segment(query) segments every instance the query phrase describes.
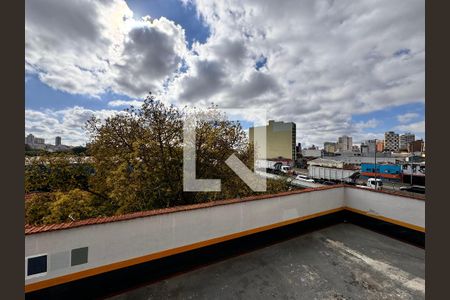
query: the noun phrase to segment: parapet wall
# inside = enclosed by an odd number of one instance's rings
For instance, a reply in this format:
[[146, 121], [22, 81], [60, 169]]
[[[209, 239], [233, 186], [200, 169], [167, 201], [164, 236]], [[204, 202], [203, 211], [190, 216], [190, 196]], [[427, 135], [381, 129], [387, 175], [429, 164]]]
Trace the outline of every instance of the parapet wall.
[[405, 196], [392, 193], [375, 191], [351, 187], [346, 187], [344, 193], [344, 205], [346, 209], [359, 213], [412, 229], [424, 232], [425, 230], [425, 200], [417, 198], [405, 197]]
[[[383, 217], [388, 221], [393, 220], [417, 230], [424, 230], [425, 202], [421, 200], [363, 189], [338, 186], [268, 196], [254, 197], [250, 200], [234, 200], [218, 205], [201, 205], [185, 209], [169, 210], [147, 216], [128, 218], [115, 217], [105, 222], [89, 222], [84, 226], [73, 226], [69, 224], [62, 230], [45, 230], [37, 231], [29, 230], [25, 237], [25, 273], [27, 274], [27, 258], [46, 254], [47, 265], [46, 272], [25, 277], [26, 291], [32, 291], [143, 262], [217, 243], [231, 239], [308, 219], [346, 209], [376, 217]], [[72, 262], [80, 260], [80, 254], [74, 255], [73, 249], [85, 249], [87, 257], [80, 265]]]
[[[247, 234], [298, 221], [302, 218], [311, 217], [341, 209], [343, 201], [344, 192], [343, 188], [335, 188], [301, 193], [252, 201], [245, 201], [229, 204], [156, 215], [116, 222], [112, 222], [38, 233], [25, 236], [25, 257], [41, 254], [47, 254], [48, 264], [47, 272], [41, 276], [34, 275], [26, 278], [26, 284], [37, 282], [58, 277], [72, 273], [113, 264], [154, 254], [154, 257], [168, 255], [190, 249], [180, 247], [196, 244], [194, 248]], [[80, 265], [71, 266], [71, 250], [88, 246], [88, 262]], [[128, 263], [138, 263], [139, 259]], [[59, 263], [52, 264], [52, 260]]]

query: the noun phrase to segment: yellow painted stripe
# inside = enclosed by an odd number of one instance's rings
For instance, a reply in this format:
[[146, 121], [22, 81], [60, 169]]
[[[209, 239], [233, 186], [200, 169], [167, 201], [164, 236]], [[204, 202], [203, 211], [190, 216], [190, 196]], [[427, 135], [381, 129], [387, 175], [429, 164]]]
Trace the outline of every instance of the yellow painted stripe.
[[348, 207], [344, 207], [345, 210], [348, 210], [353, 212], [381, 220], [390, 223], [394, 224], [411, 229], [422, 232], [425, 232], [425, 228], [420, 226], [415, 225], [401, 221], [385, 217], [379, 215], [353, 208]]
[[192, 250], [230, 240], [280, 227], [295, 223], [344, 210], [343, 206], [338, 208], [329, 210], [277, 223], [256, 228], [228, 235], [203, 241], [188, 245], [166, 250], [159, 252], [115, 263], [73, 273], [62, 276], [41, 281], [25, 285], [25, 293], [30, 292], [61, 284], [91, 276], [118, 269], [146, 262]]

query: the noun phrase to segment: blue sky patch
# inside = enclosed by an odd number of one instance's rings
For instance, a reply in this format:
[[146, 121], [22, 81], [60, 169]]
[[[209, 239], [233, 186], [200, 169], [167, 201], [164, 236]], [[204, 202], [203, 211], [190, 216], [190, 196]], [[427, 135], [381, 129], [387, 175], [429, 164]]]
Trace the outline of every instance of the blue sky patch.
[[[376, 111], [364, 114], [354, 115], [352, 117], [352, 122], [355, 123], [362, 122], [366, 122], [373, 119], [377, 120], [380, 123], [374, 128], [365, 128], [363, 132], [384, 132], [392, 130], [396, 126], [419, 122], [424, 120], [425, 110], [425, 103], [421, 102], [417, 102], [419, 103], [414, 103], [391, 107]], [[398, 120], [398, 116], [405, 114], [417, 114], [417, 116], [411, 118], [408, 122], [402, 123]], [[397, 130], [398, 133], [403, 133], [405, 132], [400, 132]]]
[[36, 75], [26, 74], [27, 79], [25, 85], [25, 109], [42, 110], [46, 109], [59, 110], [76, 105], [95, 110], [100, 109], [110, 109], [112, 108], [107, 106], [108, 102], [114, 100], [132, 100], [128, 96], [111, 93], [107, 93], [100, 95], [100, 99], [78, 94], [71, 94], [54, 89], [43, 83], [39, 79]]
[[267, 58], [264, 56], [260, 56], [256, 61], [255, 65], [255, 69], [258, 70], [259, 70], [263, 67], [266, 66], [267, 62]]
[[397, 50], [393, 55], [397, 57], [410, 54], [411, 50], [406, 48], [402, 48], [402, 49]]
[[163, 16], [168, 19], [173, 21], [177, 24], [181, 25], [185, 30], [186, 37], [189, 47], [191, 47], [193, 42], [197, 41], [201, 43], [205, 43], [210, 34], [210, 29], [197, 14], [195, 5], [189, 2], [185, 7], [179, 0], [153, 0], [149, 1], [135, 0], [126, 0], [129, 7], [133, 12], [135, 19], [148, 15], [152, 18], [159, 18]]

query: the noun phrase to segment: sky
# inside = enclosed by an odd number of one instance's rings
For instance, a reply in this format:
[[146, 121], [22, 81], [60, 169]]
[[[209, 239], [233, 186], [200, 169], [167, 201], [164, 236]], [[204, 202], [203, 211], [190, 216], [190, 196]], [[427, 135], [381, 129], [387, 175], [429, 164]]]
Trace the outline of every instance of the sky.
[[[297, 141], [306, 146], [331, 141], [344, 134], [352, 136], [355, 144], [371, 138], [383, 139], [385, 131], [412, 132], [419, 138], [425, 138], [425, 2], [420, 0], [410, 0], [407, 5], [398, 1], [302, 0], [268, 1], [254, 0], [164, 0], [142, 1], [107, 0], [39, 1], [26, 0], [25, 27], [25, 134], [31, 133], [52, 143], [58, 134], [66, 145], [83, 145], [89, 139], [83, 127], [90, 115], [105, 118], [119, 112], [131, 104], [139, 105], [150, 91], [161, 101], [179, 106], [202, 107], [214, 102], [220, 108], [265, 109], [269, 119], [297, 123]], [[243, 124], [252, 124], [254, 120], [246, 120]]]

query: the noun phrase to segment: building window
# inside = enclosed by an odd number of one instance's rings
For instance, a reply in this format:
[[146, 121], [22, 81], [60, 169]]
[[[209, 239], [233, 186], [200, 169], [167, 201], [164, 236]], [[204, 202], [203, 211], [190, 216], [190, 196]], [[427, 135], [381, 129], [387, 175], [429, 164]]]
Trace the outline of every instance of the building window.
[[47, 271], [47, 255], [38, 255], [40, 256], [29, 257], [27, 260], [27, 276], [30, 276], [38, 274], [46, 273]]
[[88, 261], [88, 247], [84, 247], [80, 248], [74, 249], [71, 251], [71, 266], [74, 266], [87, 263]]

